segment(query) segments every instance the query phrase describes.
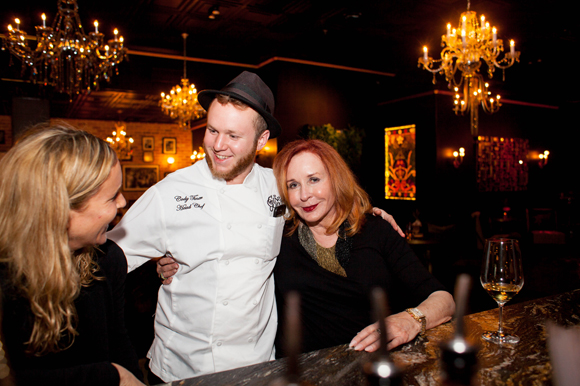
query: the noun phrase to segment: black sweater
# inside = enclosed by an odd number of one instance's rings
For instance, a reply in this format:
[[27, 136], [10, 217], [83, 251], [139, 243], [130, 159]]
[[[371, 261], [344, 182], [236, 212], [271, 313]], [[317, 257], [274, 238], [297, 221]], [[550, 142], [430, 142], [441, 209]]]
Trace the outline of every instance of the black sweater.
[[[401, 309], [392, 309], [397, 304], [403, 307], [415, 307], [433, 292], [445, 289], [428, 271], [415, 255], [406, 242], [387, 222], [378, 217], [367, 215], [367, 220], [361, 231], [353, 237], [349, 263], [345, 268], [346, 278], [326, 270], [318, 265], [300, 244], [297, 231], [290, 237], [283, 237], [281, 249], [274, 271], [280, 327], [284, 325], [284, 296], [288, 291], [297, 290], [301, 297], [303, 336], [303, 353], [350, 342], [359, 331], [373, 323], [369, 296], [372, 288], [378, 285], [386, 290], [393, 313]], [[283, 357], [283, 329], [279, 327], [276, 342], [277, 357]]]
[[100, 269], [96, 276], [103, 276], [107, 279], [103, 281], [94, 281], [87, 287], [83, 287], [75, 303], [78, 316], [78, 332], [73, 345], [66, 350], [37, 357], [25, 354], [25, 343], [30, 337], [33, 321], [28, 301], [18, 295], [6, 279], [6, 269], [0, 270], [2, 278], [3, 308], [2, 326], [8, 358], [15, 373], [18, 385], [119, 385], [119, 374], [112, 362], [120, 364], [142, 380], [142, 373], [139, 368], [136, 354], [129, 340], [124, 323], [124, 288], [127, 269], [126, 259], [121, 249], [112, 240], [107, 243], [99, 247], [104, 252], [99, 254], [97, 259]]

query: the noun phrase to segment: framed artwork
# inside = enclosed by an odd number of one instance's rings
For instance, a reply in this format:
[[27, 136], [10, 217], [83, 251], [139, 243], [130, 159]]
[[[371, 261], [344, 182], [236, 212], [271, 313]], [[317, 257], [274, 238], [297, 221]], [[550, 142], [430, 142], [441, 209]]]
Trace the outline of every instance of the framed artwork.
[[529, 149], [529, 141], [526, 139], [479, 136], [476, 141], [477, 145], [477, 183], [479, 192], [494, 192], [523, 191], [527, 190], [528, 180], [528, 171], [527, 156]]
[[6, 144], [6, 140], [5, 136], [6, 138], [5, 132], [4, 130], [0, 130], [0, 144]]
[[177, 142], [176, 138], [172, 137], [166, 137], [164, 138], [163, 139], [163, 153], [166, 154], [175, 154], [177, 153], [177, 149], [176, 142]]
[[399, 200], [416, 200], [416, 175], [415, 152], [415, 125], [402, 126], [389, 128], [385, 128], [385, 198]]
[[150, 151], [154, 150], [154, 137], [150, 136], [143, 136], [142, 139], [142, 149], [145, 151]]
[[123, 165], [123, 190], [128, 191], [144, 191], [159, 181], [159, 165]]
[[143, 154], [143, 162], [153, 162], [154, 158], [154, 154], [153, 151], [144, 151]]

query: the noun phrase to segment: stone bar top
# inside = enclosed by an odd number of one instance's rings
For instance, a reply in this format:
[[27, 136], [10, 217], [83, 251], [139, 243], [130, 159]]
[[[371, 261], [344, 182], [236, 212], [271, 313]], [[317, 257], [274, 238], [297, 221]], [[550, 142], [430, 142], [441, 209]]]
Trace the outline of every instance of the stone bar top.
[[[498, 308], [466, 316], [464, 320], [468, 341], [478, 346], [478, 372], [474, 379], [476, 385], [552, 385], [552, 369], [546, 343], [546, 321], [551, 320], [564, 327], [580, 326], [580, 289], [570, 292], [504, 307], [504, 332], [519, 336], [521, 340], [517, 345], [498, 345], [481, 340], [481, 332], [498, 329]], [[346, 344], [303, 354], [299, 357], [301, 385], [366, 385], [367, 381], [362, 369], [363, 365], [374, 358], [374, 354], [352, 351]], [[440, 345], [453, 337], [454, 323], [446, 323], [428, 331], [424, 337], [420, 337], [391, 351], [390, 358], [403, 373], [403, 384], [424, 386], [441, 385]], [[228, 371], [172, 382], [171, 386], [241, 385], [255, 386], [270, 385], [286, 374], [286, 358]]]

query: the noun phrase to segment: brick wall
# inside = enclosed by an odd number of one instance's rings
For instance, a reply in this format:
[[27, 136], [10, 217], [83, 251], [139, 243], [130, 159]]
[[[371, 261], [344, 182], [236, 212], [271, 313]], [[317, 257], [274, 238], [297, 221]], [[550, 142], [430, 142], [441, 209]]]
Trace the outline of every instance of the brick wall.
[[[159, 179], [163, 178], [166, 174], [187, 166], [191, 165], [192, 143], [192, 135], [191, 131], [180, 129], [177, 124], [148, 123], [136, 123], [124, 122], [126, 134], [134, 139], [132, 159], [128, 161], [121, 161], [121, 165], [157, 165], [159, 170]], [[73, 126], [91, 133], [99, 138], [106, 139], [115, 129], [116, 121], [67, 119], [65, 121]], [[0, 144], [0, 158], [12, 145], [12, 129], [10, 116], [0, 116], [0, 131], [5, 131], [5, 145]], [[154, 137], [153, 162], [143, 162], [142, 140], [143, 136]], [[175, 138], [177, 146], [177, 154], [163, 154], [163, 138]], [[139, 199], [143, 191], [122, 191], [128, 201]], [[167, 161], [170, 156], [176, 160], [171, 166]]]

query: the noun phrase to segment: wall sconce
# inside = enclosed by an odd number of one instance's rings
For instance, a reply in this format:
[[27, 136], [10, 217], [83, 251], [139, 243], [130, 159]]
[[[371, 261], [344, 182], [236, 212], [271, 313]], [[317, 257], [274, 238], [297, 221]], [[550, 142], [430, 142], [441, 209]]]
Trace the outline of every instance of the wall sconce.
[[539, 154], [539, 167], [542, 168], [546, 165], [548, 161], [548, 157], [550, 153], [547, 149], [543, 153]]
[[458, 151], [454, 151], [453, 153], [454, 159], [453, 164], [455, 168], [458, 168], [461, 164], [465, 155], [465, 150], [462, 146]]
[[199, 150], [193, 152], [191, 156], [190, 157], [192, 161], [192, 165], [193, 164], [200, 160], [205, 158], [205, 153], [202, 147], [200, 145]]
[[168, 156], [167, 161], [169, 165], [173, 165], [175, 163], [175, 159], [173, 157], [169, 157]]

